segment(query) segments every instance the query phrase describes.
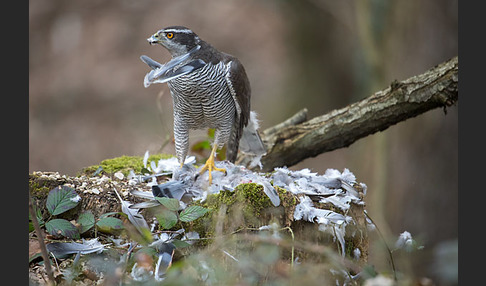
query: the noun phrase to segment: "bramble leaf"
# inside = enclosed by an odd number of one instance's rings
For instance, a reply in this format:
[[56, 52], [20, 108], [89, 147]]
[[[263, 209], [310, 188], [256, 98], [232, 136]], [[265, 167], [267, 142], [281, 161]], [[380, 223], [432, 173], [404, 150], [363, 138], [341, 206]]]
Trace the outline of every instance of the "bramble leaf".
[[97, 227], [99, 231], [112, 234], [113, 233], [123, 229], [124, 228], [123, 223], [120, 219], [112, 217], [106, 217], [102, 219], [101, 219], [96, 223], [96, 227]]
[[92, 211], [87, 211], [85, 212], [80, 214], [77, 221], [80, 225], [81, 226], [80, 230], [80, 234], [81, 234], [92, 228], [95, 224], [95, 220], [94, 215], [90, 212]]
[[58, 186], [50, 191], [48, 195], [46, 203], [46, 207], [51, 215], [57, 215], [62, 213], [77, 206], [81, 198], [75, 191], [73, 188], [65, 186]]
[[195, 206], [190, 206], [188, 207], [180, 213], [179, 218], [181, 221], [185, 222], [189, 222], [194, 220], [202, 216], [208, 212], [208, 209], [205, 208], [200, 206], [194, 205]]
[[173, 211], [166, 209], [162, 209], [159, 213], [155, 214], [157, 220], [164, 230], [165, 229], [171, 229], [177, 222], [178, 221], [177, 214]]
[[179, 200], [173, 198], [163, 197], [156, 197], [154, 198], [158, 201], [168, 209], [172, 211], [176, 211], [180, 209], [180, 205]]
[[80, 237], [78, 229], [72, 224], [68, 221], [64, 219], [53, 219], [48, 221], [45, 225], [48, 232], [52, 235], [56, 236], [61, 235], [65, 237], [75, 239], [79, 239]]

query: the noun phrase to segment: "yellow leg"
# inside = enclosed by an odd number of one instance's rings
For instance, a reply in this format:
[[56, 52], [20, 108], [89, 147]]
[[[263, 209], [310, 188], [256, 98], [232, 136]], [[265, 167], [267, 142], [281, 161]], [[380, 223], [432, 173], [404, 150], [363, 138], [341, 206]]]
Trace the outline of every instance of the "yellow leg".
[[208, 178], [209, 184], [210, 186], [212, 182], [212, 176], [211, 174], [212, 170], [226, 173], [226, 170], [223, 168], [217, 168], [214, 163], [215, 153], [216, 153], [217, 145], [214, 145], [210, 155], [204, 166], [203, 166], [199, 172], [200, 175], [204, 173], [207, 169], [209, 173], [209, 180]]

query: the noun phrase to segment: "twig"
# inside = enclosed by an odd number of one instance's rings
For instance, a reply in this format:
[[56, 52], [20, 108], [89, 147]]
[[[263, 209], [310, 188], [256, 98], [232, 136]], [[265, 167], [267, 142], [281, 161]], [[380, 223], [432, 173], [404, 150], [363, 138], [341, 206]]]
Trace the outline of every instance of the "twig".
[[49, 284], [54, 285], [56, 284], [49, 258], [49, 257], [42, 233], [42, 232], [39, 225], [36, 214], [34, 210], [32, 200], [29, 191], [29, 210], [34, 227], [39, 243], [47, 275], [49, 279]]
[[392, 268], [394, 276], [394, 280], [397, 281], [396, 270], [392, 253], [392, 251], [389, 247], [384, 237], [379, 229], [377, 225], [372, 219], [366, 211], [365, 213], [366, 217], [373, 223], [377, 231], [377, 232], [385, 245], [386, 248], [388, 252]]
[[289, 231], [291, 235], [292, 239], [291, 254], [291, 268], [293, 269], [294, 264], [294, 260], [295, 244], [295, 239], [294, 234], [292, 229], [289, 226], [282, 229], [280, 230], [284, 230], [285, 229]]

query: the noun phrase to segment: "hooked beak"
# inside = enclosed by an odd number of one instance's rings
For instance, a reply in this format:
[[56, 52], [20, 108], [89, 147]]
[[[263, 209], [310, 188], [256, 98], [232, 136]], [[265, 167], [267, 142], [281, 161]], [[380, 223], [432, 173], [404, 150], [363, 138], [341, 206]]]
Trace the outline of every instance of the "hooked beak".
[[147, 40], [149, 43], [151, 45], [159, 43], [159, 40], [156, 38], [155, 37], [153, 34], [150, 38], [147, 38]]

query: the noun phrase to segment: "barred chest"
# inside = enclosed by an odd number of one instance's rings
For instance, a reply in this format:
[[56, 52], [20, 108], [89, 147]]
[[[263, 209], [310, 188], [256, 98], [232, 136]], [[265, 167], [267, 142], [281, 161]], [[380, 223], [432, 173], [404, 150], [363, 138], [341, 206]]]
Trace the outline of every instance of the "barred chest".
[[220, 128], [231, 124], [234, 119], [236, 106], [226, 81], [226, 77], [228, 66], [223, 63], [219, 63], [216, 65], [208, 64], [192, 73], [182, 76], [168, 82], [168, 85], [173, 99], [174, 109], [174, 120], [179, 120], [186, 126], [191, 129], [206, 128]]

